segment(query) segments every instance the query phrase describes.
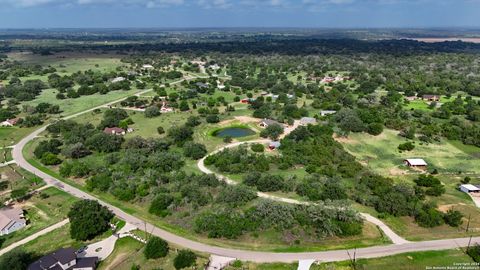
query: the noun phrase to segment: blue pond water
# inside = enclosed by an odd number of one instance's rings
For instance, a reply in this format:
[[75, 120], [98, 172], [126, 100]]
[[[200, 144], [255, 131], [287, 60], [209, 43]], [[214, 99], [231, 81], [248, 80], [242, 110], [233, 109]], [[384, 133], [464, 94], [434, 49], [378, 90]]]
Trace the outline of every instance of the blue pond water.
[[214, 136], [219, 137], [225, 137], [229, 136], [233, 138], [243, 137], [253, 135], [256, 133], [252, 130], [247, 128], [234, 127], [230, 127], [232, 128], [227, 128], [219, 130], [215, 132]]

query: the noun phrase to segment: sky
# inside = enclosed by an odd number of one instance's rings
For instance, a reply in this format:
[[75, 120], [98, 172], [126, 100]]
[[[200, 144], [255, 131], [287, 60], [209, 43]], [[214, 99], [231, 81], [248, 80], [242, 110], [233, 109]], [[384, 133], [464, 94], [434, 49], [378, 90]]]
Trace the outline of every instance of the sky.
[[413, 27], [423, 28], [430, 27], [480, 27], [480, 0], [0, 0], [0, 28], [93, 28], [184, 27], [301, 27], [354, 28]]

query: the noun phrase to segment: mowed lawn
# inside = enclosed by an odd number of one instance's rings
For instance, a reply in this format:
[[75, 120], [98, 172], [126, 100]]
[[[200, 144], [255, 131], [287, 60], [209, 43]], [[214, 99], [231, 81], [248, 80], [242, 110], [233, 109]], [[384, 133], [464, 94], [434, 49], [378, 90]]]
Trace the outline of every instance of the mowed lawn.
[[401, 152], [397, 149], [398, 145], [407, 141], [405, 138], [398, 136], [398, 132], [393, 130], [386, 130], [380, 135], [374, 136], [364, 133], [351, 133], [348, 138], [337, 138], [344, 146], [346, 150], [355, 156], [358, 161], [374, 171], [383, 175], [400, 175], [408, 172], [408, 168], [403, 165], [403, 160], [407, 158], [423, 158], [429, 165], [430, 169], [436, 168], [441, 173], [449, 173], [468, 172], [480, 174], [480, 158], [470, 155], [447, 141], [443, 141], [439, 143], [423, 144], [419, 141], [415, 139], [415, 150]]
[[15, 144], [24, 137], [33, 131], [36, 128], [30, 128], [10, 127], [0, 127], [0, 147], [11, 146]]
[[[27, 221], [27, 226], [22, 229], [0, 238], [2, 242], [1, 246], [4, 247], [9, 245], [32, 234], [61, 221], [67, 218], [67, 214], [71, 205], [78, 199], [54, 187], [50, 187], [22, 202], [16, 203], [15, 207], [20, 207], [24, 210]], [[44, 194], [44, 198], [39, 194]]]

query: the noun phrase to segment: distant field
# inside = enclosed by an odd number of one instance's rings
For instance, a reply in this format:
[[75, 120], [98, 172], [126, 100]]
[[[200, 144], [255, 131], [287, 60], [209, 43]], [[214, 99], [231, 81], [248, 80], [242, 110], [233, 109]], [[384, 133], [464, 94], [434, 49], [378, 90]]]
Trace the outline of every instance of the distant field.
[[12, 53], [7, 56], [12, 59], [33, 64], [39, 64], [43, 66], [47, 66], [49, 65], [57, 69], [57, 72], [63, 75], [85, 70], [104, 71], [102, 72], [114, 71], [117, 67], [125, 64], [121, 63], [119, 56], [113, 55], [66, 53], [57, 54], [45, 56], [28, 53]]
[[[471, 172], [478, 174], [480, 173], [479, 158], [476, 158], [448, 142], [443, 141], [439, 143], [423, 144], [419, 141], [415, 139], [415, 149], [411, 151], [400, 152], [397, 148], [399, 144], [406, 142], [405, 138], [398, 136], [396, 131], [392, 130], [385, 130], [381, 135], [375, 136], [364, 133], [351, 133], [348, 138], [337, 138], [351, 154], [357, 157], [360, 162], [378, 173], [385, 175], [401, 175], [408, 172], [408, 168], [404, 166], [402, 161], [407, 158], [424, 158], [429, 165], [430, 169], [437, 168], [440, 173]], [[469, 146], [469, 152], [473, 151]]]
[[113, 91], [103, 95], [97, 93], [92, 95], [84, 96], [74, 99], [67, 99], [61, 100], [56, 98], [57, 90], [53, 89], [46, 89], [37, 97], [33, 100], [22, 103], [32, 106], [36, 106], [40, 103], [44, 102], [56, 105], [59, 105], [63, 116], [70, 115], [91, 108], [119, 99], [132, 95], [140, 90], [133, 89], [125, 91], [123, 90]]
[[428, 43], [432, 43], [450, 41], [459, 41], [475, 43], [480, 43], [480, 38], [475, 38], [457, 37], [453, 37], [451, 38], [412, 38], [412, 40], [415, 40]]

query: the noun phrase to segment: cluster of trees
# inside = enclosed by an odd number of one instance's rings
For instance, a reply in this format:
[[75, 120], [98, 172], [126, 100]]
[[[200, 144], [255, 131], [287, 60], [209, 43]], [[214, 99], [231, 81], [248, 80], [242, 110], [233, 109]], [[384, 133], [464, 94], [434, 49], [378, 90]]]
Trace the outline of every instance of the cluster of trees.
[[217, 209], [204, 211], [195, 220], [195, 230], [199, 232], [203, 232], [207, 233], [209, 237], [216, 238], [224, 237], [225, 238], [234, 239], [247, 232], [257, 232], [261, 230], [273, 228], [279, 231], [302, 227], [308, 228], [307, 230], [315, 231], [320, 237], [333, 236], [348, 236], [360, 234], [362, 230], [362, 220], [358, 213], [351, 209], [340, 204], [323, 204], [304, 206], [306, 205], [294, 205], [269, 201], [262, 201], [257, 204], [244, 211], [239, 210], [233, 211], [230, 209]]

